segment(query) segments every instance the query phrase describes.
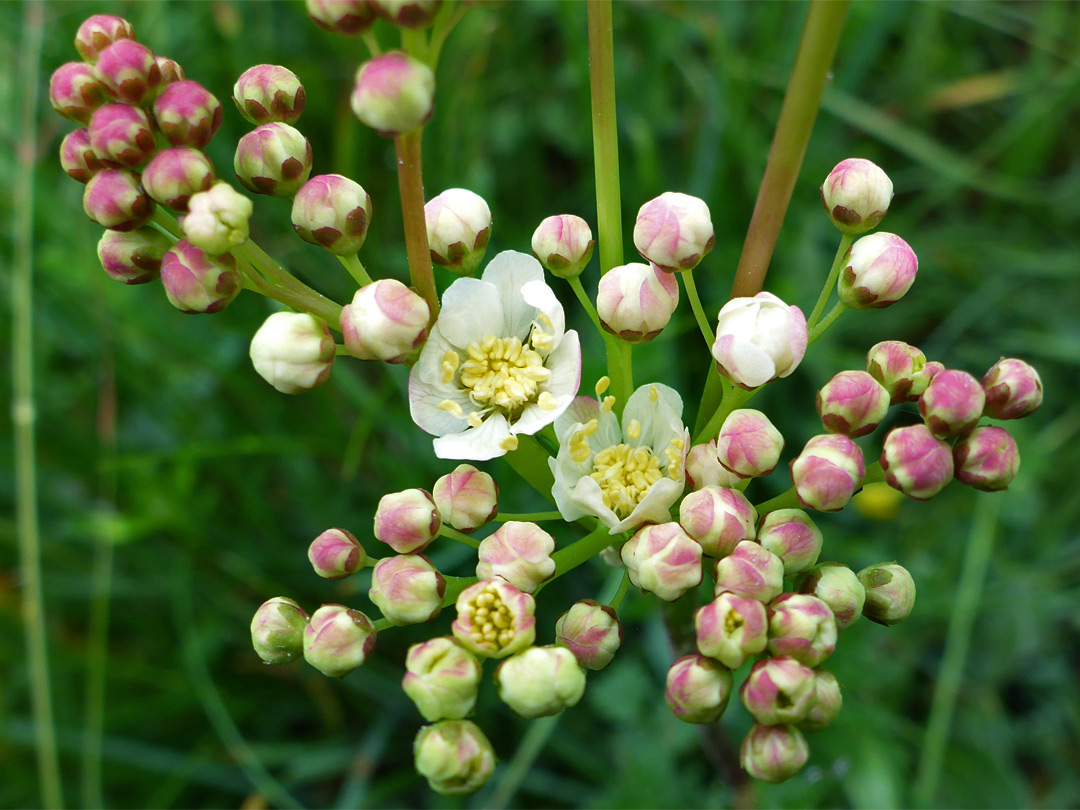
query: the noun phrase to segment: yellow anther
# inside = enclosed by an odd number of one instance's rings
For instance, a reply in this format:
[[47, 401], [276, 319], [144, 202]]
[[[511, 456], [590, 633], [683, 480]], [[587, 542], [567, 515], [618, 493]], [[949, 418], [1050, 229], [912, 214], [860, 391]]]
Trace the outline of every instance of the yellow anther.
[[479, 341], [471, 343], [467, 346], [468, 360], [461, 364], [459, 381], [467, 392], [471, 401], [482, 409], [497, 408], [508, 416], [517, 413], [526, 405], [537, 400], [540, 394], [539, 386], [550, 377], [550, 371], [544, 367], [542, 357], [533, 349], [526, 346], [517, 338], [499, 338], [489, 335]]
[[598, 419], [590, 419], [582, 428], [584, 436], [590, 437], [596, 433], [598, 429]]
[[606, 413], [610, 413], [612, 410], [616, 402], [616, 397], [612, 396], [607, 396], [602, 400], [601, 405], [601, 410]]
[[537, 403], [541, 409], [547, 411], [558, 409], [558, 402], [554, 396], [549, 392], [545, 391], [540, 393]]
[[634, 447], [624, 444], [609, 446], [594, 456], [592, 478], [598, 482], [605, 505], [622, 518], [627, 517], [641, 501], [651, 486], [663, 477], [660, 468], [660, 462], [647, 447]]
[[640, 438], [642, 427], [640, 422], [635, 419], [631, 419], [625, 431], [627, 438], [637, 441]]
[[499, 443], [500, 448], [508, 452], [516, 450], [518, 446], [519, 441], [516, 435], [510, 434], [502, 440]]
[[515, 635], [513, 627], [514, 623], [513, 616], [494, 587], [489, 585], [466, 605], [463, 612], [467, 615], [470, 628], [470, 635], [476, 642], [497, 652], [513, 641]]
[[609, 377], [605, 375], [598, 380], [595, 386], [595, 392], [598, 399], [608, 390], [611, 381]]
[[443, 411], [455, 416], [462, 416], [463, 410], [460, 404], [449, 399], [445, 399], [439, 403], [438, 408]]
[[479, 428], [482, 424], [482, 420], [478, 412], [473, 411], [468, 414], [468, 423], [470, 427], [475, 428]]
[[650, 386], [649, 394], [650, 402], [655, 403], [659, 400], [659, 393], [657, 388], [655, 384]]
[[686, 443], [684, 438], [680, 437], [677, 437], [670, 440], [669, 444], [676, 449], [680, 451], [684, 449]]
[[460, 358], [458, 354], [452, 350], [448, 350], [444, 355], [441, 366], [443, 374], [441, 380], [443, 384], [450, 384], [453, 380], [455, 374], [460, 364]]

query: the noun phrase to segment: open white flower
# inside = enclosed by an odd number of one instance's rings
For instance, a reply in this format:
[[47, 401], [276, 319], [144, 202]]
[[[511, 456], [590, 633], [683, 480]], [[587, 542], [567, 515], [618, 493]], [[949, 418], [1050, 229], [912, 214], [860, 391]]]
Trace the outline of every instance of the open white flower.
[[532, 435], [558, 418], [571, 404], [580, 384], [581, 352], [577, 332], [565, 330], [564, 309], [543, 279], [544, 271], [538, 261], [525, 253], [503, 251], [489, 263], [480, 279], [459, 278], [443, 294], [442, 310], [409, 377], [410, 412], [415, 423], [434, 436], [434, 451], [439, 458], [483, 460], [499, 457], [517, 447], [517, 434]]
[[689, 448], [689, 434], [681, 421], [682, 400], [675, 390], [660, 384], [649, 384], [638, 388], [627, 401], [620, 428], [619, 420], [611, 410], [614, 400], [610, 396], [602, 403], [592, 398], [578, 397], [554, 425], [561, 445], [558, 456], [549, 462], [555, 478], [553, 494], [560, 512], [566, 520], [575, 520], [586, 515], [596, 516], [614, 533], [630, 530], [646, 522], [670, 522], [669, 509], [684, 489], [686, 455]]

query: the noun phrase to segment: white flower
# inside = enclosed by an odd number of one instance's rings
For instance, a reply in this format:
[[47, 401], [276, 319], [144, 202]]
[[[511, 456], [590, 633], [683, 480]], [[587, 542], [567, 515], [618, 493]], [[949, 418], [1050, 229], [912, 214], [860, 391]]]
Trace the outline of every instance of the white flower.
[[220, 255], [246, 242], [249, 235], [249, 220], [254, 209], [251, 200], [235, 191], [228, 183], [218, 182], [208, 190], [193, 195], [189, 202], [189, 213], [183, 218], [181, 226], [190, 243], [212, 255]]
[[434, 453], [441, 458], [485, 460], [501, 456], [517, 447], [517, 434], [531, 435], [555, 421], [571, 404], [580, 384], [581, 352], [577, 332], [565, 330], [564, 309], [543, 279], [543, 268], [533, 256], [506, 250], [489, 263], [480, 279], [459, 278], [444, 293], [441, 312], [409, 378], [410, 411], [415, 424], [434, 436]]
[[549, 462], [555, 477], [553, 495], [562, 517], [569, 521], [588, 515], [596, 516], [614, 533], [630, 530], [646, 522], [663, 523], [671, 520], [669, 509], [684, 489], [686, 453], [689, 447], [689, 435], [681, 420], [682, 402], [677, 392], [662, 384], [650, 384], [638, 388], [627, 401], [620, 428], [619, 419], [610, 411], [614, 400], [609, 397], [603, 402], [580, 396], [554, 425], [561, 445], [558, 456]]
[[717, 362], [719, 371], [735, 383], [748, 389], [756, 388], [774, 379], [786, 377], [792, 373], [802, 360], [807, 347], [808, 335], [805, 317], [798, 307], [788, 305], [776, 296], [765, 291], [754, 296], [731, 299], [719, 312], [716, 338], [712, 348], [712, 355]]

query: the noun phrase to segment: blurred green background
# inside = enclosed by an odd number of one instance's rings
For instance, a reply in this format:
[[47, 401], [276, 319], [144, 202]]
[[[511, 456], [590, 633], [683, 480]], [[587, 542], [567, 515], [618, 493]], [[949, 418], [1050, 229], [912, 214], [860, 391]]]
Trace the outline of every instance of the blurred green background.
[[[1080, 805], [1080, 412], [1076, 400], [1080, 351], [1080, 114], [1080, 6], [1067, 3], [857, 3], [851, 6], [836, 65], [765, 286], [794, 304], [812, 306], [838, 240], [818, 201], [818, 186], [835, 163], [848, 156], [870, 157], [892, 176], [897, 194], [883, 227], [906, 238], [920, 256], [920, 277], [906, 299], [886, 311], [848, 313], [794, 374], [754, 400], [785, 432], [789, 456], [819, 430], [813, 392], [837, 370], [860, 367], [868, 346], [891, 337], [919, 345], [929, 357], [980, 376], [1001, 355], [1024, 357], [1042, 372], [1047, 402], [1031, 419], [1010, 424], [1023, 455], [1020, 476], [1007, 494], [985, 495], [955, 484], [930, 503], [820, 516], [827, 558], [856, 567], [894, 558], [913, 571], [920, 597], [910, 620], [889, 630], [863, 620], [845, 633], [829, 665], [845, 685], [845, 708], [835, 725], [810, 737], [811, 764], [784, 786], [731, 780], [730, 758], [668, 712], [661, 691], [672, 655], [656, 602], [631, 593], [624, 604], [625, 647], [609, 670], [591, 676], [583, 703], [565, 714], [520, 782], [504, 767], [477, 797], [450, 800], [430, 793], [412, 770], [411, 741], [421, 719], [398, 685], [407, 645], [447, 630], [450, 618], [381, 634], [376, 658], [339, 683], [304, 665], [264, 668], [250, 649], [247, 623], [264, 598], [288, 594], [310, 610], [328, 601], [368, 609], [365, 575], [334, 584], [314, 577], [304, 555], [309, 540], [329, 525], [350, 528], [378, 555], [368, 526], [381, 493], [431, 483], [455, 465], [433, 458], [430, 440], [411, 425], [404, 397], [406, 370], [340, 359], [329, 385], [299, 398], [277, 395], [249, 367], [247, 341], [273, 306], [251, 293], [214, 317], [186, 317], [171, 309], [158, 284], [127, 288], [108, 280], [94, 256], [100, 229], [81, 214], [81, 186], [62, 174], [55, 153], [70, 125], [47, 108], [47, 77], [70, 59], [75, 29], [89, 13], [121, 13], [155, 52], [171, 57], [226, 103], [224, 124], [208, 151], [225, 178], [245, 123], [228, 101], [235, 78], [252, 63], [283, 63], [304, 79], [309, 103], [299, 125], [314, 147], [314, 173], [340, 172], [362, 183], [374, 200], [374, 223], [361, 257], [374, 275], [406, 276], [392, 145], [357, 124], [346, 100], [364, 45], [317, 30], [297, 2], [140, 2], [46, 2], [35, 165], [35, 362], [41, 529], [52, 689], [66, 800], [70, 806], [151, 807], [484, 807], [912, 806], [1057, 807]], [[696, 275], [708, 311], [726, 301], [805, 13], [803, 3], [642, 2], [615, 6], [615, 25], [624, 233], [640, 204], [668, 189], [701, 196], [711, 207], [718, 242]], [[545, 215], [572, 211], [594, 222], [585, 7], [579, 2], [479, 4], [452, 34], [440, 66], [437, 112], [424, 138], [427, 196], [460, 185], [484, 195], [496, 215], [490, 254], [527, 248], [532, 230]], [[39, 804], [19, 595], [11, 441], [0, 452], [0, 806]], [[685, 300], [663, 336], [634, 352], [637, 381], [661, 380], [685, 391], [690, 417], [708, 362]], [[332, 258], [292, 235], [288, 201], [258, 198], [253, 236], [305, 280], [343, 303], [351, 281]], [[21, 3], [0, 4], [1, 219], [11, 223], [16, 151]], [[598, 561], [545, 590], [540, 605], [540, 640], [573, 599], [598, 596], [611, 572]], [[498, 703], [489, 682], [476, 715], [505, 764], [530, 728]], [[602, 346], [562, 282], [554, 282], [586, 344], [586, 385], [601, 374]], [[95, 711], [94, 661], [105, 671], [99, 792], [86, 716]], [[492, 462], [509, 512], [543, 507], [502, 462]], [[436, 544], [432, 560], [449, 573], [471, 574], [468, 548]], [[751, 721], [736, 699], [722, 722], [729, 747], [736, 747]], [[945, 656], [962, 676], [957, 693], [933, 701]], [[789, 486], [783, 467], [747, 493], [758, 502]], [[3, 285], [9, 292], [12, 231], [3, 229]], [[107, 646], [91, 628], [110, 605]], [[881, 431], [863, 442], [869, 457], [879, 452]], [[914, 421], [908, 406], [889, 423]], [[583, 280], [595, 289], [596, 260]], [[983, 577], [978, 554], [992, 551]], [[394, 32], [378, 24], [384, 47]]]

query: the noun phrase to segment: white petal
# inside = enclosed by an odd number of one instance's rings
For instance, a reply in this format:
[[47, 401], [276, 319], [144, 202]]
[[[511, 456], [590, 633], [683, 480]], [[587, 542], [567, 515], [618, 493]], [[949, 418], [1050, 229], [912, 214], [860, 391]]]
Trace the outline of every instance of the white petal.
[[446, 385], [441, 382], [443, 374], [442, 364], [445, 353], [455, 349], [443, 335], [437, 321], [422, 349], [419, 357], [410, 375], [410, 386], [413, 375], [418, 375], [419, 379], [429, 388], [436, 387], [440, 390], [451, 390], [451, 387]]
[[617, 516], [611, 509], [604, 505], [602, 492], [597, 482], [589, 476], [585, 476], [578, 480], [571, 494], [572, 501], [586, 514], [594, 516], [611, 529], [610, 534], [616, 531], [613, 527], [617, 525], [619, 521]]
[[[408, 386], [408, 395], [411, 418], [418, 426], [427, 433], [438, 436], [459, 432], [467, 427], [467, 415], [473, 407], [464, 392], [447, 387], [443, 388], [436, 388], [423, 381], [415, 367], [410, 374]], [[462, 409], [462, 416], [456, 416], [439, 408], [439, 404], [448, 399], [457, 403]]]
[[573, 490], [580, 478], [582, 473], [574, 468], [587, 465], [576, 465], [569, 459], [569, 455], [560, 452], [559, 457], [549, 459], [549, 465], [554, 477], [554, 484], [552, 490], [552, 495], [555, 500], [557, 508], [564, 519], [568, 521], [573, 521], [588, 514], [573, 499]]
[[448, 287], [443, 296], [442, 307], [437, 323], [446, 339], [457, 348], [464, 349], [470, 343], [491, 335], [502, 337], [510, 334], [503, 331], [504, 316], [502, 298], [499, 290], [494, 284], [472, 278], [459, 278]]
[[676, 501], [683, 490], [684, 484], [683, 480], [673, 480], [669, 478], [665, 478], [656, 482], [651, 486], [643, 499], [628, 517], [611, 527], [611, 534], [635, 528], [645, 522], [662, 523], [670, 521], [670, 507]]
[[523, 340], [527, 337], [530, 325], [536, 315], [536, 308], [526, 303], [521, 294], [522, 286], [531, 281], [543, 281], [544, 271], [539, 262], [530, 255], [514, 251], [505, 251], [495, 256], [485, 269], [481, 278], [485, 282], [491, 283], [497, 288], [502, 305], [501, 310], [504, 321], [503, 329], [495, 333], [505, 337], [516, 336]]
[[776, 367], [771, 358], [751, 343], [739, 339], [730, 335], [725, 335], [714, 344], [713, 356], [731, 375], [736, 382], [754, 388], [764, 384], [776, 376]]
[[494, 413], [487, 417], [479, 428], [471, 428], [462, 432], [443, 436], [434, 440], [433, 445], [436, 456], [440, 458], [484, 461], [505, 455], [507, 450], [499, 445], [510, 436], [509, 424], [502, 414]]
[[522, 286], [521, 293], [525, 302], [537, 309], [551, 321], [553, 338], [552, 349], [557, 348], [565, 331], [565, 316], [563, 307], [549, 286], [543, 280], [528, 282]]
[[558, 348], [546, 358], [544, 365], [552, 374], [539, 388], [541, 393], [546, 392], [554, 397], [557, 407], [550, 410], [543, 410], [536, 404], [527, 406], [514, 425], [514, 431], [531, 435], [556, 420], [571, 404], [580, 386], [581, 366], [582, 362], [578, 334], [573, 330], [566, 333]]
[[554, 424], [556, 435], [560, 444], [565, 444], [568, 440], [569, 433], [586, 423], [591, 419], [598, 418], [600, 411], [600, 403], [592, 397], [578, 396], [573, 399], [568, 407], [556, 420]]
[[[637, 420], [641, 426], [641, 433], [638, 441], [628, 442], [638, 446], [646, 446], [652, 448], [656, 454], [661, 454], [673, 438], [682, 434], [683, 426], [681, 419], [683, 405], [680, 395], [673, 389], [663, 384], [647, 384], [639, 387], [628, 400], [622, 417], [623, 433], [632, 420]], [[652, 392], [654, 388], [658, 401], [652, 402]]]

